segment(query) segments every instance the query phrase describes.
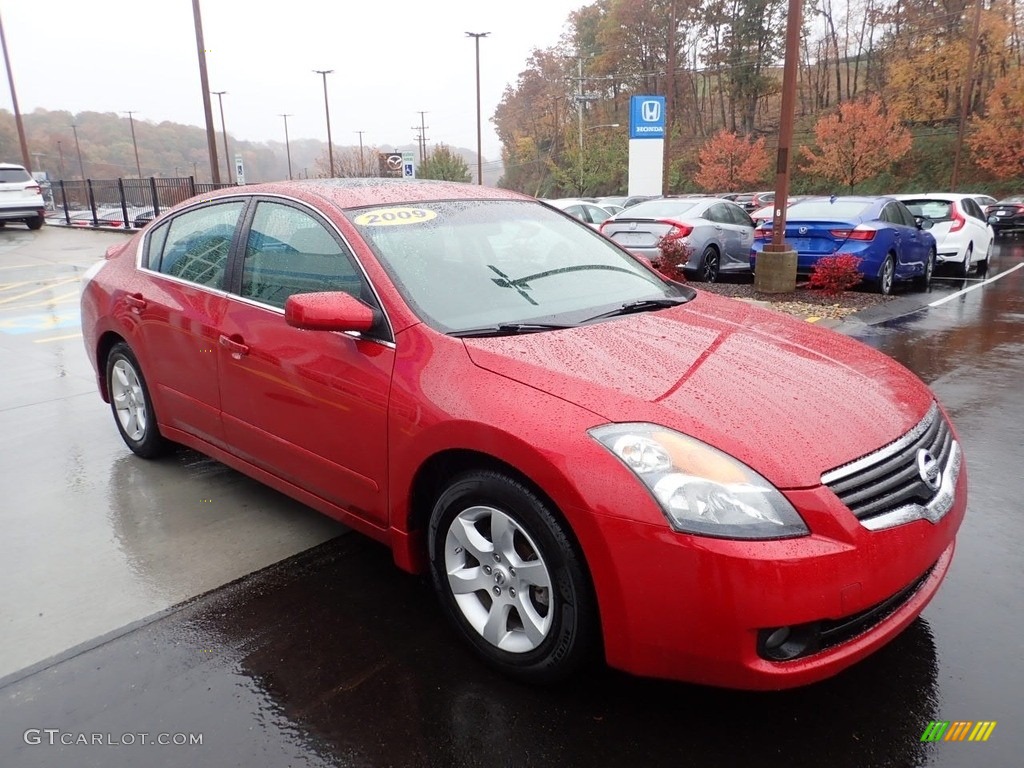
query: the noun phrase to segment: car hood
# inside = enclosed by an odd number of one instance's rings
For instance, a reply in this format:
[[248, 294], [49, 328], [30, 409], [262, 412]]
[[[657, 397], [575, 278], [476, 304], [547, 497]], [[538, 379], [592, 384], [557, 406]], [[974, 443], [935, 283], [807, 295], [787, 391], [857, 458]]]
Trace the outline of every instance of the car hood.
[[879, 352], [839, 334], [741, 302], [698, 291], [698, 298], [682, 306], [577, 328], [517, 336], [464, 340], [469, 356], [477, 366], [580, 405], [611, 422], [652, 422], [678, 430], [732, 454], [782, 489], [819, 485], [822, 473], [864, 455], [900, 437], [923, 418], [934, 396], [914, 374]]

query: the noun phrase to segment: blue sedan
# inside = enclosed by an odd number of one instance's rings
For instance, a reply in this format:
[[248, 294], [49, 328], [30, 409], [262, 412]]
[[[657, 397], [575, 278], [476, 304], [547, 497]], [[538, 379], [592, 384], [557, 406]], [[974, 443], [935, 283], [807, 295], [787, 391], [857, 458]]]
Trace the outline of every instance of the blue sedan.
[[[825, 256], [850, 254], [861, 258], [859, 269], [865, 280], [871, 282], [882, 294], [890, 294], [896, 280], [913, 280], [924, 290], [930, 285], [936, 257], [936, 240], [926, 229], [929, 221], [919, 222], [904, 204], [890, 197], [833, 196], [812, 198], [795, 203], [788, 208], [784, 241], [798, 254], [797, 272], [803, 275], [810, 274], [818, 260]], [[756, 258], [772, 239], [772, 222], [766, 222], [755, 230], [750, 258], [751, 268], [756, 270]]]

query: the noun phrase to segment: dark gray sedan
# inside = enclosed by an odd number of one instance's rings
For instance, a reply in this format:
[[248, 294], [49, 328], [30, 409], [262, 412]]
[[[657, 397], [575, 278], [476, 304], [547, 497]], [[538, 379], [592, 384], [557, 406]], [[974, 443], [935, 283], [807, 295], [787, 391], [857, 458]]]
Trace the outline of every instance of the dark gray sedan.
[[657, 199], [638, 204], [607, 220], [600, 227], [601, 232], [624, 248], [650, 261], [660, 258], [659, 244], [663, 238], [678, 236], [692, 250], [683, 268], [689, 277], [699, 281], [714, 282], [723, 273], [750, 273], [749, 257], [753, 241], [754, 222], [744, 210], [732, 202], [713, 197], [681, 197]]

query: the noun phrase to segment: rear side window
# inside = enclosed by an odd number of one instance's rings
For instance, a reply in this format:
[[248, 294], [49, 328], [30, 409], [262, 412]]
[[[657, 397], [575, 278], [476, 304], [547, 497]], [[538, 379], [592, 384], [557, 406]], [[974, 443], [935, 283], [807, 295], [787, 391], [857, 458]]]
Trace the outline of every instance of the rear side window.
[[222, 288], [231, 244], [244, 203], [239, 201], [203, 207], [177, 216], [167, 224], [168, 230], [158, 269], [162, 273], [212, 288]]
[[0, 183], [24, 183], [32, 180], [30, 174], [23, 168], [0, 168]]
[[148, 268], [158, 270], [169, 228], [168, 225], [163, 225], [151, 232], [147, 238], [146, 245], [142, 260], [142, 266]]
[[268, 202], [259, 202], [251, 227], [244, 259], [241, 296], [282, 309], [288, 297], [298, 293], [340, 291], [365, 300], [369, 297], [361, 273], [348, 252], [317, 219], [292, 206]]

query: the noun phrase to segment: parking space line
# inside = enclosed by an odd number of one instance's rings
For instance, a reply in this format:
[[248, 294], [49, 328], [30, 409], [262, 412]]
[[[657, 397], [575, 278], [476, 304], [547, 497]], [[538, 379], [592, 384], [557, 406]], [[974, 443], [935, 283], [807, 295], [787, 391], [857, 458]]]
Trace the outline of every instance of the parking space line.
[[6, 284], [0, 284], [0, 291], [12, 290], [12, 289], [29, 285], [38, 284], [39, 281], [28, 280], [30, 281], [24, 281]]
[[23, 264], [21, 265], [10, 265], [0, 266], [0, 270], [20, 269], [34, 267], [39, 267], [48, 266], [45, 264]]
[[1, 311], [21, 310], [35, 308], [46, 308], [67, 303], [75, 303], [80, 293], [76, 290], [55, 297], [47, 301], [24, 305], [11, 305], [0, 308]]
[[79, 333], [33, 340], [34, 344], [47, 343], [72, 339], [82, 338], [82, 334]]
[[40, 287], [34, 290], [13, 296], [4, 299], [0, 299], [0, 305], [6, 304], [10, 302], [43, 292], [63, 285], [75, 282], [80, 282], [80, 277], [76, 277], [66, 279]]
[[1024, 261], [994, 276], [976, 284], [963, 289], [955, 293], [937, 300], [928, 304], [929, 307], [937, 307], [962, 295], [991, 283], [1015, 271], [1024, 267]]

